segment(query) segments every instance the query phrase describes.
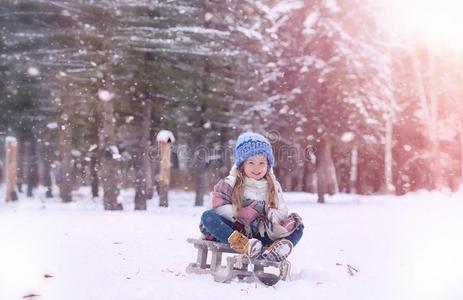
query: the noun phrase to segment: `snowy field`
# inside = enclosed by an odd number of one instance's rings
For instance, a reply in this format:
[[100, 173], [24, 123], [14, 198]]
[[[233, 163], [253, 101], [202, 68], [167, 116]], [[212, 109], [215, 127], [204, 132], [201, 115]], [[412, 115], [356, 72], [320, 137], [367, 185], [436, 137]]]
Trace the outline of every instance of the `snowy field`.
[[[92, 200], [88, 190], [82, 189], [75, 194], [76, 203], [62, 204], [56, 199], [44, 199], [38, 196], [32, 199], [23, 198], [12, 204], [0, 203], [0, 299], [81, 300], [228, 299], [376, 299], [414, 299], [459, 300], [463, 298], [463, 193], [448, 195], [432, 193], [420, 193], [399, 197], [340, 195], [329, 198], [326, 205], [315, 204], [315, 195], [289, 192], [285, 195], [291, 211], [297, 211], [304, 218], [306, 229], [304, 236], [290, 257], [292, 265], [291, 281], [278, 283], [274, 288], [253, 283], [234, 281], [230, 284], [215, 283], [210, 275], [185, 274], [185, 267], [196, 258], [193, 247], [184, 241], [189, 237], [199, 237], [197, 223], [204, 208], [193, 208], [194, 194], [181, 192], [170, 192], [170, 208], [161, 209], [157, 207], [157, 200], [150, 200], [148, 211], [135, 212], [131, 203], [133, 190], [125, 190], [121, 197], [127, 210], [118, 212], [104, 212], [100, 200]], [[358, 270], [353, 276], [348, 273], [347, 264]]]

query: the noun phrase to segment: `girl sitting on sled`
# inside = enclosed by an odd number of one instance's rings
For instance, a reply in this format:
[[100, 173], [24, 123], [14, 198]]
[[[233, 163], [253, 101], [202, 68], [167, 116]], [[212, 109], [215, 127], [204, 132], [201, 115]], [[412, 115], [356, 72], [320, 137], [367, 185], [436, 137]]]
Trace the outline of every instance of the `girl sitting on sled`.
[[274, 176], [273, 169], [274, 158], [270, 142], [263, 136], [256, 133], [244, 133], [237, 138], [235, 152], [235, 164], [227, 177], [221, 180], [214, 186], [212, 194], [212, 209], [206, 211], [202, 214], [200, 227], [205, 239], [219, 241], [230, 245], [235, 251], [253, 258], [261, 258], [279, 262], [285, 260], [302, 237], [304, 227], [301, 217], [295, 213], [288, 214], [288, 209], [284, 201], [281, 186]]

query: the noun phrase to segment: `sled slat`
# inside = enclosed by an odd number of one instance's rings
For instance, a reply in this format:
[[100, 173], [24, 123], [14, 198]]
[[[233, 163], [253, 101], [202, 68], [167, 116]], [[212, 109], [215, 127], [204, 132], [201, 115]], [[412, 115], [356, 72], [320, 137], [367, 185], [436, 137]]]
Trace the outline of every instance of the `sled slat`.
[[200, 247], [202, 246], [212, 250], [216, 250], [220, 251], [224, 253], [238, 253], [234, 250], [228, 245], [222, 243], [211, 241], [196, 239], [188, 238], [186, 242], [191, 243], [196, 247]]

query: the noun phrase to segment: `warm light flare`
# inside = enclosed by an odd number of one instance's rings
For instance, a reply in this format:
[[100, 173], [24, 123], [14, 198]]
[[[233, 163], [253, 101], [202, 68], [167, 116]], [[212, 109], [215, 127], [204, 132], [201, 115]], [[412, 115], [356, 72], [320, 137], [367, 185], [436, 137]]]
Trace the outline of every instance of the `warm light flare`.
[[381, 1], [389, 23], [394, 34], [404, 37], [427, 41], [437, 46], [444, 45], [453, 47], [463, 51], [463, 19], [462, 15], [463, 9], [463, 0], [379, 0]]

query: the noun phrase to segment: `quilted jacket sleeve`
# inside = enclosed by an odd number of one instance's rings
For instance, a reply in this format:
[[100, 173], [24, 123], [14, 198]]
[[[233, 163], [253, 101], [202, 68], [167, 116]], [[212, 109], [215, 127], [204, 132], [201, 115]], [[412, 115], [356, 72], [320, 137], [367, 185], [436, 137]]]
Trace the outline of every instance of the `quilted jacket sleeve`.
[[235, 220], [232, 204], [232, 186], [228, 183], [226, 179], [222, 179], [214, 187], [212, 193], [212, 206], [215, 211], [221, 216], [230, 221], [234, 222]]

